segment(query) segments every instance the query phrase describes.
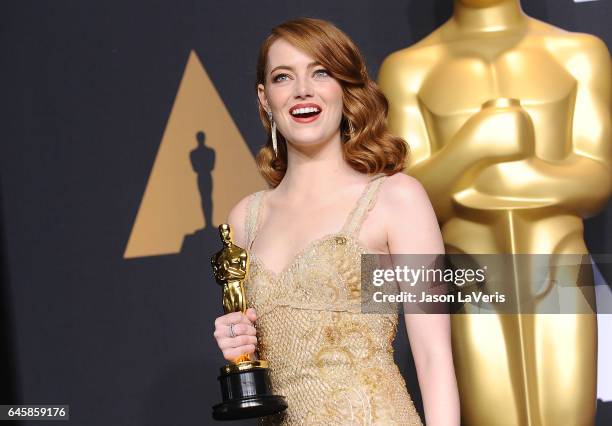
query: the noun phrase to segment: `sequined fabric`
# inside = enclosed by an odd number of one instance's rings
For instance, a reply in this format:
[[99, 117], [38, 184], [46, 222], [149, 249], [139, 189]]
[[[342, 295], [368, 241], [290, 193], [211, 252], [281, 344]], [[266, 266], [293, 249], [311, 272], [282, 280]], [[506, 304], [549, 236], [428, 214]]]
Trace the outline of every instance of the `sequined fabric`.
[[[281, 414], [260, 419], [262, 425], [422, 425], [407, 390], [404, 381], [394, 361], [392, 344], [397, 330], [398, 315], [361, 314], [360, 297], [360, 255], [367, 252], [359, 244], [357, 238], [361, 224], [367, 213], [374, 205], [376, 192], [385, 177], [378, 175], [368, 184], [341, 231], [314, 241], [297, 254], [289, 266], [278, 274], [268, 271], [258, 258], [249, 252], [250, 269], [245, 283], [248, 305], [257, 309], [258, 348], [260, 357], [269, 361], [272, 389], [275, 394], [285, 395], [289, 408]], [[251, 246], [256, 234], [264, 190], [253, 195], [249, 204], [246, 224], [247, 248]]]

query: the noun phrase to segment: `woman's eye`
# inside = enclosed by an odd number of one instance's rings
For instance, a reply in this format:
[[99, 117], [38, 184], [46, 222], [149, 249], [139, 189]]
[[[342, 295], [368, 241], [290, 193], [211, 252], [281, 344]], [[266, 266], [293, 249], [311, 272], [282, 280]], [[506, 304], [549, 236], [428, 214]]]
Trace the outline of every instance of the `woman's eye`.
[[315, 77], [316, 76], [321, 76], [325, 77], [329, 75], [328, 71], [324, 69], [319, 69], [314, 72]]
[[290, 77], [286, 74], [284, 74], [282, 73], [277, 75], [272, 78], [273, 82], [278, 82], [287, 80]]

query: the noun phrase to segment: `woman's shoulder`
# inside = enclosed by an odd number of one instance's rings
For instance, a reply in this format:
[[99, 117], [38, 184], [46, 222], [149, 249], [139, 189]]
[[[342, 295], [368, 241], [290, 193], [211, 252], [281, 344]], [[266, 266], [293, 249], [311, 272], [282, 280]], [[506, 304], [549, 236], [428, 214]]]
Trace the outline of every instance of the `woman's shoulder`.
[[246, 226], [247, 218], [251, 204], [251, 202], [256, 195], [264, 191], [258, 191], [245, 196], [241, 199], [231, 208], [227, 218], [227, 222], [230, 226], [232, 230], [234, 243], [239, 246], [244, 247], [246, 243]]
[[416, 179], [403, 173], [398, 173], [388, 177], [381, 187], [380, 201], [382, 209], [385, 213], [385, 221], [387, 234], [389, 239], [388, 244], [390, 251], [397, 253], [443, 253], [443, 245], [437, 220], [435, 213], [426, 191], [421, 183]]
[[378, 202], [381, 208], [385, 213], [388, 220], [398, 223], [405, 223], [407, 219], [414, 223], [437, 221], [433, 207], [426, 191], [422, 184], [416, 178], [400, 172], [393, 175], [389, 176], [381, 186], [381, 191]]
[[381, 185], [380, 202], [385, 204], [389, 207], [396, 207], [403, 204], [408, 203], [412, 205], [425, 202], [429, 204], [429, 199], [425, 190], [421, 183], [415, 178], [404, 173], [400, 172], [386, 177], [385, 182]]

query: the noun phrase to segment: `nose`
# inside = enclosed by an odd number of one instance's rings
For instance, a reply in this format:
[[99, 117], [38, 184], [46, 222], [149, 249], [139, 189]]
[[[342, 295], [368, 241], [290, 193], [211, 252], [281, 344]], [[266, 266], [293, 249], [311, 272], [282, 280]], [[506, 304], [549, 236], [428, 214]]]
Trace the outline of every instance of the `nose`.
[[309, 78], [305, 77], [296, 79], [295, 92], [295, 97], [300, 98], [313, 97], [313, 88], [312, 83]]

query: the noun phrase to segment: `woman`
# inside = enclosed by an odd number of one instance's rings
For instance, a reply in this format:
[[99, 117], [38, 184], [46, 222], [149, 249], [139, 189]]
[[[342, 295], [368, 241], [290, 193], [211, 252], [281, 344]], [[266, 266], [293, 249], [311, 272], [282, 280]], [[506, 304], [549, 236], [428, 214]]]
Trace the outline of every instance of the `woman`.
[[[360, 257], [362, 253], [443, 253], [443, 246], [438, 225], [427, 195], [417, 181], [401, 173], [407, 152], [405, 141], [390, 135], [386, 128], [387, 101], [368, 75], [364, 61], [356, 46], [342, 31], [326, 21], [302, 18], [276, 26], [261, 47], [257, 70], [257, 89], [260, 117], [270, 136], [257, 157], [259, 169], [273, 189], [249, 195], [231, 210], [228, 220], [234, 231], [234, 243], [249, 250], [250, 272], [244, 283], [250, 308], [246, 314], [232, 313], [217, 318], [215, 336], [226, 360], [234, 360], [242, 353], [253, 353], [257, 347], [261, 357], [269, 361], [273, 392], [287, 397], [288, 410], [265, 421], [284, 424], [422, 424], [393, 359], [392, 346], [397, 324], [397, 315], [365, 315], [360, 313]], [[406, 315], [406, 326], [415, 361], [428, 425], [459, 425], [459, 408], [450, 344], [449, 320], [447, 315]]]

